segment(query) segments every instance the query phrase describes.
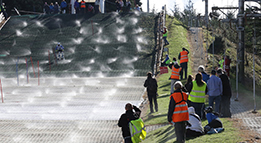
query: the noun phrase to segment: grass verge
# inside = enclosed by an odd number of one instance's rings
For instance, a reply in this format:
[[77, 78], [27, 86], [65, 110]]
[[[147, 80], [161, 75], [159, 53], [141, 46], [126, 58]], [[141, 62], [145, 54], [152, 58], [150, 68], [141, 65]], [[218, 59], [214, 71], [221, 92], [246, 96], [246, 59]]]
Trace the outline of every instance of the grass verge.
[[[166, 74], [158, 76], [158, 86], [159, 84], [158, 92], [159, 96], [158, 99], [159, 111], [155, 113], [149, 114], [149, 109], [146, 111], [147, 113], [143, 119], [146, 125], [167, 124], [167, 115], [169, 102], [170, 88], [170, 82], [169, 78], [171, 73]], [[168, 17], [166, 22], [169, 30], [169, 34], [168, 38], [170, 45], [168, 45], [170, 58], [177, 57], [179, 52], [180, 52], [182, 47], [189, 49], [189, 44], [187, 40], [187, 32], [186, 27], [183, 26], [182, 23], [174, 19]], [[225, 130], [224, 132], [218, 134], [206, 135], [197, 138], [186, 140], [186, 142], [196, 143], [200, 143], [205, 142], [205, 143], [220, 142], [239, 142], [244, 139], [242, 139], [239, 134], [240, 132], [238, 128], [233, 127], [233, 120], [223, 118], [222, 120]], [[146, 140], [142, 143], [152, 143], [156, 142], [159, 143], [163, 143], [174, 142], [176, 139], [174, 128], [175, 127], [168, 125], [155, 130], [148, 133]], [[188, 74], [191, 74], [191, 68], [189, 64]], [[207, 123], [207, 121], [203, 121], [202, 124], [204, 127]], [[181, 82], [185, 83], [185, 79]]]

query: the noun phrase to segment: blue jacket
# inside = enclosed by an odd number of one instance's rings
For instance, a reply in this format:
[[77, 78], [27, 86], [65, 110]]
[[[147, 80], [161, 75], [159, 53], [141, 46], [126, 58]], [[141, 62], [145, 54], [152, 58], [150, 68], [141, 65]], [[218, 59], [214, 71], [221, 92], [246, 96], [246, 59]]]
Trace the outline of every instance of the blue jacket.
[[215, 115], [212, 113], [208, 113], [207, 112], [206, 117], [208, 121], [209, 124], [212, 120], [217, 119], [219, 120], [217, 115]]
[[67, 6], [67, 5], [66, 1], [62, 1], [61, 4], [60, 8], [61, 7], [62, 8], [66, 8]]
[[210, 75], [212, 76], [210, 77], [207, 84], [208, 92], [207, 94], [210, 96], [217, 96], [222, 95], [223, 89], [222, 82], [220, 78], [214, 75]]
[[209, 75], [207, 73], [203, 72], [201, 72], [204, 83], [205, 82], [206, 84], [209, 79]]

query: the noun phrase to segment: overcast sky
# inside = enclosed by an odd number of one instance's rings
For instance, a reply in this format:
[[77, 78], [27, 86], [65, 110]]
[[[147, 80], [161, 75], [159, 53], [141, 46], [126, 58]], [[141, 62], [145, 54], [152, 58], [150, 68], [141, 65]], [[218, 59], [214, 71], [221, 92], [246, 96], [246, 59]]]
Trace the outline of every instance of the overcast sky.
[[[149, 0], [150, 6], [150, 12], [155, 6], [155, 8], [157, 11], [161, 10], [162, 6], [163, 6], [166, 4], [168, 12], [171, 13], [170, 9], [174, 9], [174, 4], [177, 3], [175, 4], [179, 7], [180, 11], [183, 11], [184, 7], [189, 4], [189, 0]], [[211, 7], [216, 6], [221, 7], [225, 7], [229, 6], [238, 7], [238, 1], [240, 0], [208, 0], [209, 6], [208, 11], [211, 12]], [[196, 9], [196, 13], [201, 13], [201, 15], [204, 15], [205, 13], [205, 1], [199, 0], [191, 0], [191, 1], [193, 4], [193, 8]], [[141, 0], [142, 4], [142, 8], [144, 12], [147, 12], [147, 0]], [[244, 3], [251, 6], [255, 5], [255, 3], [253, 2], [246, 2]], [[237, 14], [237, 11], [236, 12]]]

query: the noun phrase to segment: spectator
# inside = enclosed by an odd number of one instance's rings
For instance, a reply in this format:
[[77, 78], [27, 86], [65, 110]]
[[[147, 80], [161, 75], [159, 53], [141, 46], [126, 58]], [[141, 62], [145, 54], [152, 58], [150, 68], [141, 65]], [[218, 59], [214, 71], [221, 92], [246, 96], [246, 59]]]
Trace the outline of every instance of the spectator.
[[131, 4], [130, 0], [126, 0], [126, 12], [129, 12], [131, 8]]
[[219, 64], [218, 63], [219, 68], [224, 69], [224, 61], [225, 55], [223, 59], [220, 59]]
[[[127, 143], [132, 143], [131, 138], [130, 130], [129, 127], [129, 123], [131, 120], [135, 120], [139, 118], [141, 113], [141, 110], [135, 106], [129, 103], [128, 102], [125, 106], [126, 113], [122, 114], [118, 122], [118, 126], [122, 128], [122, 135], [124, 139], [124, 142]], [[136, 112], [133, 112], [133, 108], [134, 110]]]
[[192, 86], [193, 82], [192, 84], [193, 78], [193, 76], [191, 75], [189, 75], [187, 81], [185, 85], [184, 85], [187, 92], [190, 93], [192, 89], [192, 88], [193, 84]]
[[53, 14], [54, 12], [54, 6], [52, 2], [49, 7], [50, 9], [50, 14]]
[[225, 70], [228, 77], [229, 77], [230, 67], [231, 60], [228, 55], [227, 57], [226, 55], [224, 62], [224, 70]]
[[207, 85], [202, 79], [202, 75], [199, 73], [197, 73], [194, 81], [192, 81], [192, 89], [189, 95], [188, 100], [188, 106], [190, 106], [194, 107], [196, 114], [199, 115], [200, 118], [203, 119], [205, 118], [203, 113], [205, 105], [205, 100], [206, 102], [205, 96], [207, 92]]
[[47, 3], [46, 1], [43, 7], [44, 14], [49, 14], [50, 12], [50, 8], [48, 4]]
[[124, 4], [123, 0], [119, 0], [120, 7], [120, 11], [122, 11]]
[[80, 6], [81, 10], [80, 8], [82, 14], [85, 14], [86, 12], [86, 5], [84, 0], [82, 0], [80, 4], [81, 4]]
[[208, 92], [207, 94], [209, 95], [209, 106], [212, 106], [212, 108], [215, 101], [215, 112], [219, 113], [220, 104], [221, 100], [221, 96], [223, 91], [222, 83], [221, 79], [216, 76], [216, 71], [214, 70], [212, 70], [211, 73], [210, 79], [209, 79], [207, 84]]
[[61, 7], [60, 5], [62, 14], [65, 14], [66, 12], [67, 6], [67, 2], [64, 0], [61, 2]]
[[179, 63], [175, 62], [174, 61], [176, 58], [173, 58], [173, 59], [173, 63], [169, 65], [169, 68], [172, 69], [171, 78], [170, 76], [171, 84], [171, 93], [170, 93], [171, 95], [174, 91], [174, 85], [176, 81], [179, 81], [180, 77], [180, 73], [182, 69], [178, 64]]
[[94, 8], [95, 14], [99, 13], [100, 12], [99, 8], [100, 0], [96, 0], [95, 3]]
[[136, 7], [135, 5], [134, 10], [139, 11], [140, 13], [141, 10], [138, 4], [136, 4]]
[[188, 63], [188, 57], [189, 51], [185, 48], [183, 46], [182, 51], [181, 53], [180, 51], [178, 58], [180, 61], [180, 65], [182, 68], [182, 70], [180, 75], [181, 77], [181, 81], [183, 78], [183, 69], [185, 73], [185, 79], [187, 79], [187, 69], [188, 65], [187, 67]]
[[181, 89], [182, 87], [182, 83], [179, 81], [177, 81], [174, 86], [175, 86], [175, 90], [173, 94], [171, 94], [170, 99], [168, 113], [168, 120], [169, 124], [174, 125], [176, 137], [178, 143], [185, 143], [186, 135], [186, 124], [189, 119], [188, 108], [186, 101], [187, 101], [188, 96], [184, 91], [183, 93]]
[[119, 0], [117, 0], [115, 1], [116, 5], [116, 10], [117, 8], [116, 12], [120, 12], [121, 8], [121, 6]]
[[74, 8], [77, 15], [77, 12], [81, 11], [80, 10], [80, 2], [79, 4], [78, 0], [75, 0], [74, 4]]
[[169, 42], [167, 40], [168, 31], [166, 26], [164, 26], [162, 31], [161, 31], [163, 34], [164, 46], [169, 45]]
[[150, 106], [150, 113], [151, 113], [155, 112], [153, 110], [153, 103], [154, 101], [155, 111], [158, 112], [157, 96], [157, 87], [158, 87], [156, 79], [152, 78], [152, 74], [153, 73], [149, 72], [147, 74], [147, 79], [145, 80], [144, 87], [148, 88], [147, 89], [147, 95], [149, 100]]
[[0, 4], [0, 10], [1, 8], [0, 13], [2, 11], [4, 15], [6, 21], [8, 19], [8, 15], [6, 11], [6, 7], [5, 3], [2, 3], [2, 7]]
[[54, 13], [57, 14], [60, 12], [60, 7], [58, 3], [59, 2], [55, 2], [54, 9]]
[[90, 3], [88, 6], [88, 13], [95, 13], [94, 8]]
[[168, 54], [164, 55], [166, 56], [165, 60], [162, 62], [161, 66], [168, 66], [170, 64], [170, 60]]
[[193, 107], [189, 107], [188, 110], [189, 114], [189, 118], [188, 125], [186, 127], [186, 137], [187, 137], [191, 138], [200, 136], [204, 134], [204, 130], [202, 126], [200, 117], [196, 114], [194, 109]]
[[219, 114], [215, 112], [213, 112], [213, 110], [212, 106], [210, 106], [206, 108], [205, 111], [207, 114], [206, 114], [208, 122], [208, 123], [204, 128], [204, 132], [207, 133], [215, 128], [223, 128], [223, 125], [220, 119], [219, 118]]
[[205, 72], [205, 69], [203, 65], [200, 65], [198, 68], [198, 72], [200, 72], [202, 74], [203, 80], [206, 84], [209, 79], [209, 75]]
[[221, 97], [220, 113], [221, 117], [229, 117], [229, 118], [231, 117], [230, 104], [230, 99], [232, 95], [231, 86], [229, 77], [225, 74], [224, 73], [222, 69], [218, 69], [217, 71], [217, 75], [218, 75], [222, 82], [223, 91]]

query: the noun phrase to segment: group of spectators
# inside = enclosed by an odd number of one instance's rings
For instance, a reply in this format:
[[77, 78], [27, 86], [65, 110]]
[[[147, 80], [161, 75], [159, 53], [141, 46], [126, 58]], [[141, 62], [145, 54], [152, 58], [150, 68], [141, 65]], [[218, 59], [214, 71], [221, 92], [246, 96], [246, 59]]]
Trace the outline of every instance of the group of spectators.
[[55, 2], [55, 4], [51, 3], [50, 2], [50, 6], [46, 1], [43, 7], [43, 10], [44, 14], [56, 14], [60, 13], [65, 14], [68, 6], [66, 1], [64, 0], [62, 0], [61, 5], [58, 4], [58, 2]]
[[[204, 66], [200, 65], [198, 68], [198, 72], [195, 76], [195, 80], [192, 75], [187, 75], [187, 71], [188, 57], [189, 51], [183, 47], [178, 57], [180, 63], [178, 64], [177, 60], [174, 56], [172, 63], [168, 55], [166, 53], [166, 57], [161, 66], [168, 66], [171, 70], [171, 74], [170, 81], [171, 79], [170, 99], [168, 115], [168, 120], [171, 125], [175, 126], [175, 130], [178, 142], [185, 142], [186, 137], [197, 136], [202, 135], [206, 133], [216, 133], [220, 132], [224, 130], [222, 123], [219, 117], [231, 117], [230, 104], [230, 99], [232, 95], [230, 81], [229, 76], [227, 72], [229, 68], [229, 65], [223, 66], [221, 67], [225, 67], [224, 69], [220, 68], [212, 70], [210, 75], [206, 73]], [[207, 119], [209, 124], [203, 128], [201, 124], [201, 120], [204, 120]], [[186, 78], [186, 83], [184, 86], [180, 81]], [[206, 98], [208, 98], [208, 107], [205, 107]], [[225, 57], [228, 59], [228, 56]]]
[[[116, 5], [116, 12], [127, 12], [127, 14], [130, 10], [131, 12], [131, 4], [130, 0], [122, 1], [124, 0], [117, 0], [115, 1]], [[142, 10], [138, 4], [137, 3], [133, 9], [136, 11], [140, 11], [138, 12], [142, 11]]]
[[[77, 14], [82, 13], [80, 14], [91, 13], [99, 13], [99, 6], [100, 0], [96, 0], [94, 6], [91, 4], [85, 4], [87, 3], [83, 0], [80, 1], [80, 2], [77, 0], [75, 0], [74, 5], [72, 6], [75, 10], [76, 15]], [[59, 6], [59, 3], [57, 2], [54, 3], [56, 4], [50, 3], [50, 6], [46, 1], [43, 7], [43, 10], [45, 14], [56, 14], [60, 13], [64, 14], [68, 12], [69, 7], [66, 1], [64, 0], [62, 0], [61, 4]]]

